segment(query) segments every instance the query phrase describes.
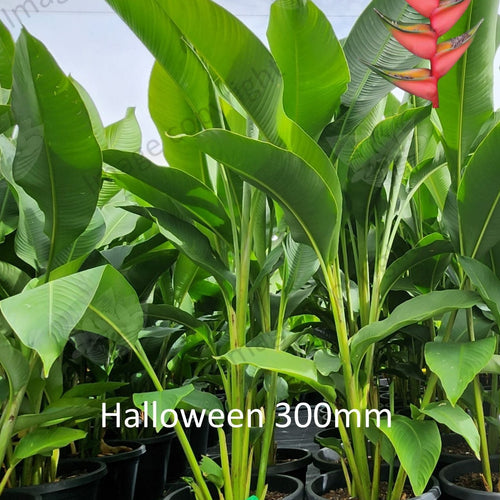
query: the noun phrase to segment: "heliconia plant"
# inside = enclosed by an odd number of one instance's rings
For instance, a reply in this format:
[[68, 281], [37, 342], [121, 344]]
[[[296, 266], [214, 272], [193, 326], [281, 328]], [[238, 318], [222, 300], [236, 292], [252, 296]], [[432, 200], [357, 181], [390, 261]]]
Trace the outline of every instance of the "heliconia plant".
[[430, 23], [409, 24], [396, 22], [375, 9], [395, 39], [408, 50], [417, 56], [430, 61], [430, 68], [420, 68], [404, 70], [392, 70], [371, 64], [367, 64], [372, 70], [406, 92], [431, 101], [434, 108], [439, 107], [438, 82], [455, 64], [465, 52], [472, 42], [481, 22], [462, 35], [439, 43], [439, 38], [450, 30], [457, 22], [469, 7], [471, 0], [407, 0], [408, 4], [421, 14], [429, 19]]

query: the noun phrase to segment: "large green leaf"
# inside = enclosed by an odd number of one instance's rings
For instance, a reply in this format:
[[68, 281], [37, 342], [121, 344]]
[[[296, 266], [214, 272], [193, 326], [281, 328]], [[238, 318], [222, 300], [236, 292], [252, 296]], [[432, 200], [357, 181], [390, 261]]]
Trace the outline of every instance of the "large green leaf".
[[21, 351], [13, 347], [13, 346], [5, 336], [0, 335], [0, 364], [8, 378], [10, 391], [10, 398], [13, 398], [16, 393], [23, 387], [24, 387], [29, 379], [30, 373], [29, 365], [26, 359], [22, 354]]
[[340, 104], [341, 97], [347, 88], [349, 80], [349, 69], [341, 46], [327, 18], [311, 0], [276, 0], [272, 5], [267, 35], [272, 53], [283, 75], [284, 87], [284, 105], [286, 113], [307, 132], [316, 139], [324, 128], [332, 119]]
[[[213, 110], [217, 110], [216, 103], [210, 104], [208, 73], [200, 67], [200, 63], [190, 51], [185, 50], [186, 63], [191, 65], [193, 74], [187, 73], [184, 80], [189, 80], [192, 84], [189, 88], [185, 87], [186, 83], [182, 81], [178, 83], [160, 63], [156, 62], [151, 73], [149, 88], [149, 110], [162, 139], [164, 155], [169, 165], [188, 173], [206, 184], [209, 180], [205, 156], [189, 147], [183, 147], [178, 144], [173, 144], [171, 137], [182, 134], [191, 135], [214, 125]], [[199, 76], [196, 82], [192, 79], [195, 74]], [[198, 98], [202, 102], [197, 102]]]
[[288, 238], [284, 245], [285, 265], [286, 274], [285, 274], [282, 293], [290, 294], [302, 288], [307, 282], [315, 274], [319, 267], [319, 263], [316, 255], [310, 246], [301, 244], [296, 242], [292, 239]]
[[0, 134], [0, 171], [16, 194], [19, 208], [19, 221], [17, 227], [15, 243], [16, 254], [23, 260], [28, 263], [34, 268], [38, 270], [46, 267], [48, 258], [50, 245], [48, 236], [44, 233], [44, 216], [35, 200], [30, 196], [26, 192], [21, 186], [17, 185], [14, 179], [12, 170], [16, 149], [13, 143], [4, 136]]
[[500, 281], [490, 268], [478, 261], [465, 257], [459, 257], [460, 264], [472, 283], [477, 289], [482, 298], [495, 317], [498, 326], [500, 324]]
[[478, 458], [480, 450], [480, 437], [476, 426], [472, 418], [459, 406], [452, 406], [449, 401], [439, 401], [441, 402], [431, 403], [420, 409], [412, 407], [412, 412], [421, 413], [435, 420], [439, 423], [447, 426], [453, 432], [459, 434], [464, 437]]
[[93, 332], [104, 336], [118, 343], [134, 347], [138, 340], [138, 335], [143, 325], [143, 313], [136, 292], [123, 276], [117, 270], [110, 266], [106, 266], [102, 271], [102, 276], [86, 312], [78, 325], [79, 329]]
[[413, 108], [384, 120], [377, 125], [369, 136], [358, 145], [351, 156], [347, 192], [347, 198], [354, 214], [361, 223], [365, 221], [367, 211], [376, 200], [377, 195], [386, 179], [391, 164], [400, 153], [401, 146], [417, 124], [428, 116], [430, 112], [430, 107], [422, 107], [420, 108]]
[[24, 30], [17, 43], [14, 65], [14, 82], [12, 100], [13, 113], [19, 126], [18, 145], [13, 167], [14, 179], [27, 193], [35, 199], [45, 215], [45, 232], [50, 238], [49, 266], [53, 257], [83, 233], [93, 216], [99, 194], [102, 159], [99, 147], [95, 139], [87, 110], [75, 87], [63, 73], [45, 47]]
[[123, 119], [108, 126], [104, 130], [106, 139], [107, 149], [113, 149], [135, 153], [140, 152], [142, 140], [142, 134], [136, 117], [134, 108], [127, 108], [126, 115]]
[[340, 189], [337, 177], [335, 184], [331, 184], [299, 156], [268, 143], [251, 139], [224, 130], [209, 130], [194, 136], [177, 139], [181, 141], [195, 142], [199, 149], [230, 168], [250, 183], [262, 189], [277, 201], [286, 211], [294, 239], [302, 243], [311, 244], [327, 263], [335, 257], [337, 250], [342, 207]]
[[417, 496], [423, 493], [439, 459], [441, 448], [441, 442], [439, 430], [435, 422], [431, 421], [416, 421], [400, 415], [393, 415], [391, 419], [391, 425], [389, 426], [387, 421], [382, 421], [380, 429], [389, 439], [394, 448], [403, 468], [407, 473], [414, 492]]
[[59, 279], [41, 286], [6, 299], [0, 302], [0, 308], [5, 318], [21, 341], [39, 354], [43, 362], [45, 374], [48, 374], [53, 363], [61, 354], [72, 331], [85, 312], [93, 297], [98, 287], [105, 268], [96, 268]]
[[[144, 393], [134, 393], [133, 398], [134, 404], [139, 408], [144, 411], [146, 402], [149, 410], [148, 415], [156, 424], [156, 429], [158, 433], [162, 428], [162, 414], [167, 410], [175, 410], [183, 398], [187, 396], [194, 391], [194, 387], [192, 384], [180, 387], [174, 389]], [[163, 415], [167, 418], [172, 415], [169, 411]]]
[[81, 430], [59, 427], [51, 430], [39, 429], [29, 433], [20, 440], [14, 451], [12, 458], [12, 466], [16, 465], [22, 460], [38, 454], [47, 454], [55, 449], [62, 448], [77, 440], [85, 438], [87, 433]]
[[4, 241], [6, 236], [10, 234], [16, 230], [18, 222], [18, 206], [6, 180], [0, 178], [0, 244]]
[[143, 209], [139, 207], [128, 208], [141, 215], [151, 218], [156, 221], [161, 233], [170, 240], [173, 245], [188, 256], [191, 260], [210, 273], [218, 280], [219, 284], [224, 283], [234, 283], [234, 278], [230, 272], [213, 249], [208, 238], [192, 224], [178, 218], [164, 211], [155, 208]]
[[85, 399], [81, 398], [78, 400], [74, 399], [67, 402], [67, 406], [50, 406], [39, 413], [28, 414], [24, 414], [17, 417], [13, 431], [13, 434], [35, 427], [50, 427], [71, 420], [76, 420], [81, 421], [87, 418], [98, 417], [102, 411], [102, 402], [95, 400], [92, 403]]
[[180, 203], [199, 222], [211, 229], [228, 242], [232, 242], [231, 223], [224, 207], [215, 193], [199, 180], [180, 169], [161, 167], [156, 165], [140, 155], [136, 154], [110, 150], [104, 152], [104, 158], [106, 162], [123, 172], [159, 190]]
[[403, 255], [397, 259], [389, 266], [384, 274], [380, 287], [380, 294], [383, 302], [387, 294], [402, 276], [411, 269], [421, 263], [440, 255], [452, 253], [453, 248], [450, 242], [443, 239], [440, 235], [435, 239], [431, 240], [428, 244], [419, 245], [409, 250]]
[[308, 384], [314, 389], [321, 393], [329, 402], [334, 403], [336, 399], [336, 395], [332, 380], [325, 377], [318, 371], [314, 361], [296, 356], [285, 352], [267, 348], [255, 347], [244, 347], [230, 351], [220, 358], [223, 359], [234, 365], [250, 365], [258, 368], [288, 375]]
[[425, 359], [430, 369], [438, 376], [450, 402], [454, 405], [462, 395], [468, 385], [474, 378], [487, 364], [492, 358], [495, 352], [496, 344], [496, 340], [493, 336], [481, 340], [477, 340], [473, 342], [462, 342], [458, 343], [452, 342], [430, 342], [425, 345]]
[[0, 262], [0, 299], [3, 299], [21, 292], [30, 280], [29, 276], [26, 273], [9, 263], [4, 262]]
[[12, 72], [14, 56], [14, 43], [11, 34], [4, 24], [0, 20], [0, 88], [5, 89], [12, 89]]
[[109, 0], [108, 2], [143, 42], [157, 60], [151, 76], [149, 95], [149, 105], [152, 117], [157, 126], [163, 141], [165, 157], [170, 164], [186, 171], [205, 181], [207, 174], [203, 158], [189, 150], [171, 146], [168, 135], [192, 134], [205, 127], [220, 126], [218, 108], [210, 82], [210, 76], [194, 51], [185, 41], [178, 28], [165, 12], [165, 2], [158, 0], [144, 0], [140, 3], [123, 0]]
[[483, 22], [476, 35], [473, 43], [465, 54], [448, 74], [441, 79], [439, 84], [440, 106], [437, 110], [442, 127], [447, 149], [450, 171], [455, 180], [460, 177], [459, 168], [463, 166], [467, 156], [471, 152], [471, 148], [482, 128], [484, 123], [490, 119], [494, 111], [493, 104], [494, 60], [496, 49], [496, 34], [499, 0], [490, 0], [486, 2], [479, 0], [472, 0], [469, 10], [457, 23], [446, 37], [450, 37], [462, 35], [482, 20]]
[[388, 318], [368, 325], [359, 330], [353, 337], [351, 341], [351, 357], [355, 367], [359, 365], [365, 353], [371, 345], [383, 339], [402, 328], [408, 325], [434, 317], [440, 316], [446, 312], [456, 309], [469, 308], [478, 303], [479, 296], [473, 292], [457, 290], [447, 290], [443, 291], [435, 291], [424, 295], [418, 296], [406, 301], [394, 309]]
[[500, 241], [500, 178], [497, 167], [498, 147], [500, 140], [500, 123], [485, 138], [474, 153], [465, 172], [459, 187], [457, 196], [461, 238], [463, 243], [463, 251], [465, 255], [472, 257], [481, 257]]
[[[286, 146], [304, 159], [325, 178], [328, 184], [333, 185], [336, 177], [334, 169], [326, 156], [313, 139], [285, 114], [283, 106], [283, 81], [278, 67], [271, 54], [253, 33], [237, 19], [224, 9], [210, 0], [191, 0], [185, 3], [174, 0], [144, 0], [140, 5], [123, 0], [106, 0], [141, 38], [164, 68], [175, 66], [182, 69], [187, 67], [185, 52], [189, 51], [174, 24], [211, 69], [215, 76], [237, 99], [266, 138], [277, 145]], [[185, 76], [181, 70], [176, 75], [169, 71], [178, 84]], [[188, 95], [195, 99], [196, 95], [187, 91]], [[201, 106], [208, 106], [205, 100]], [[204, 29], [199, 29], [202, 21]]]
[[392, 84], [372, 72], [364, 63], [378, 64], [393, 69], [406, 69], [414, 66], [418, 59], [400, 45], [392, 36], [374, 10], [376, 8], [394, 21], [413, 24], [422, 22], [422, 18], [409, 8], [405, 0], [373, 0], [358, 18], [350, 32], [344, 44], [344, 50], [349, 66], [351, 77], [351, 81], [346, 92], [343, 97], [343, 103], [346, 107], [345, 113], [342, 119], [342, 126], [339, 136], [347, 136], [385, 95], [394, 88]]
[[200, 334], [207, 338], [210, 332], [208, 326], [204, 323], [190, 314], [176, 307], [166, 304], [145, 304], [143, 307], [144, 311], [148, 319], [156, 321], [161, 320], [167, 320], [175, 322], [184, 326]]

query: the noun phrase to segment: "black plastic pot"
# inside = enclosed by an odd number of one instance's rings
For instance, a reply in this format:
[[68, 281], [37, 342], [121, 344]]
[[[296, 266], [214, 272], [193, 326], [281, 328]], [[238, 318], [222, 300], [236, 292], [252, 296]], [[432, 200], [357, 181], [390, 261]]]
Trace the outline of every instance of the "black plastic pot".
[[[306, 498], [309, 500], [324, 500], [322, 495], [327, 492], [339, 488], [346, 487], [346, 481], [342, 470], [337, 470], [318, 476], [307, 484], [306, 485]], [[438, 480], [434, 477], [432, 477], [429, 483], [427, 491], [421, 495], [413, 498], [412, 500], [436, 500], [440, 497], [441, 493]], [[389, 466], [382, 466], [381, 471], [381, 477], [383, 480], [387, 479], [389, 472]]]
[[316, 433], [314, 437], [314, 442], [318, 444], [320, 439], [331, 438], [335, 438], [340, 439], [340, 433], [337, 427], [328, 427]]
[[320, 473], [325, 473], [336, 470], [341, 469], [340, 455], [332, 449], [326, 448], [322, 448], [319, 450], [317, 450], [312, 453], [312, 461], [315, 467], [319, 469]]
[[78, 475], [61, 480], [57, 482], [11, 489], [6, 489], [2, 495], [2, 499], [9, 500], [97, 500], [99, 481], [106, 475], [106, 465], [100, 461], [94, 460], [82, 460], [73, 459], [61, 461], [58, 471], [60, 475], [65, 476], [73, 474], [78, 474], [78, 471], [85, 471]]
[[[469, 489], [461, 486], [457, 486], [454, 482], [460, 475], [477, 472], [481, 472], [481, 463], [476, 459], [470, 459], [460, 461], [446, 466], [440, 471], [439, 478], [442, 490], [449, 498], [467, 500], [496, 500], [500, 499], [500, 493], [491, 493], [483, 491]], [[491, 458], [491, 465], [493, 470], [498, 470], [499, 464], [499, 457]]]
[[[271, 491], [277, 491], [287, 494], [282, 500], [303, 500], [304, 488], [303, 483], [299, 480], [297, 478], [285, 475], [276, 475], [274, 476], [269, 476], [267, 480], [269, 485], [268, 490]], [[193, 492], [189, 486], [184, 486], [168, 494], [164, 500], [192, 500], [195, 498]]]
[[175, 436], [174, 432], [162, 433], [152, 437], [137, 439], [138, 441], [146, 446], [146, 452], [140, 457], [134, 499], [137, 500], [157, 500], [162, 497], [166, 482], [168, 465], [172, 442]]
[[131, 500], [134, 498], [138, 468], [141, 456], [146, 452], [146, 446], [138, 441], [107, 441], [110, 446], [127, 446], [133, 450], [109, 456], [97, 457], [98, 460], [106, 464], [107, 468], [107, 474], [101, 481], [99, 487], [98, 500], [108, 500], [111, 498], [118, 498], [121, 500]]
[[298, 479], [305, 484], [306, 480], [307, 468], [312, 460], [312, 456], [311, 452], [305, 449], [297, 448], [278, 448], [276, 458], [277, 463], [268, 467], [268, 475], [286, 475], [294, 477]]

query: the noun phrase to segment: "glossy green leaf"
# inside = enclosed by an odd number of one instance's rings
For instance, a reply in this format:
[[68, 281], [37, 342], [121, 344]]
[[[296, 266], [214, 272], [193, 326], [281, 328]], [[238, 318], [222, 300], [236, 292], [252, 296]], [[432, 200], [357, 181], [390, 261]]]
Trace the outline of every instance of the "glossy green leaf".
[[500, 281], [490, 268], [478, 261], [465, 257], [459, 257], [459, 261], [461, 266], [491, 311], [495, 317], [498, 326], [500, 324]]
[[436, 291], [407, 300], [393, 310], [388, 318], [368, 325], [359, 330], [351, 340], [351, 356], [354, 365], [358, 368], [365, 353], [371, 345], [384, 339], [405, 326], [434, 317], [438, 317], [446, 312], [456, 309], [470, 308], [478, 303], [479, 296], [472, 292], [456, 290], [446, 290], [442, 291]]
[[394, 261], [387, 269], [382, 280], [380, 287], [380, 294], [383, 300], [387, 294], [401, 277], [408, 271], [415, 266], [433, 257], [454, 252], [451, 243], [440, 238], [422, 246], [419, 245], [409, 250], [402, 256]]
[[44, 216], [35, 200], [27, 194], [25, 190], [15, 182], [12, 170], [16, 149], [13, 143], [4, 136], [0, 135], [0, 171], [15, 192], [19, 208], [19, 220], [17, 226], [15, 245], [16, 254], [23, 260], [37, 270], [45, 268], [47, 264], [50, 247], [49, 237], [44, 233]]
[[22, 388], [24, 387], [29, 379], [30, 373], [28, 361], [26, 359], [19, 350], [14, 347], [5, 336], [0, 335], [0, 364], [8, 378], [11, 398]]
[[185, 209], [200, 222], [215, 232], [228, 242], [232, 242], [232, 235], [230, 221], [225, 209], [221, 202], [214, 192], [196, 178], [181, 170], [172, 167], [168, 168], [158, 166], [139, 155], [116, 151], [105, 151], [104, 156], [105, 161], [116, 168], [160, 191], [182, 204]]
[[0, 302], [0, 310], [19, 338], [25, 345], [34, 350], [39, 354], [43, 362], [45, 375], [48, 374], [53, 363], [61, 354], [72, 331], [85, 312], [96, 291], [104, 271], [104, 268], [96, 268], [56, 280], [6, 299]]
[[185, 299], [189, 299], [189, 290], [199, 272], [199, 266], [193, 262], [184, 254], [180, 254], [176, 261], [173, 276], [173, 284], [174, 300], [177, 305], [181, 307]]
[[339, 135], [346, 136], [352, 131], [377, 103], [387, 95], [394, 88], [392, 84], [372, 72], [363, 61], [395, 69], [411, 68], [419, 60], [400, 45], [391, 35], [373, 9], [375, 8], [382, 12], [388, 17], [398, 22], [414, 24], [422, 22], [422, 18], [414, 11], [409, 8], [405, 0], [373, 0], [358, 18], [345, 41], [343, 47], [349, 66], [351, 77], [347, 92], [343, 95], [343, 103], [346, 107], [345, 113], [342, 119], [342, 128]]
[[243, 347], [231, 351], [220, 357], [225, 360], [234, 365], [250, 365], [258, 368], [288, 375], [308, 384], [323, 395], [327, 401], [334, 403], [336, 399], [336, 393], [331, 380], [323, 377], [317, 369], [313, 360], [298, 357], [291, 354], [273, 349], [256, 347]]
[[158, 224], [161, 233], [177, 248], [188, 256], [192, 261], [196, 263], [202, 268], [213, 274], [220, 284], [224, 282], [229, 283], [233, 283], [234, 279], [230, 272], [212, 248], [207, 237], [203, 234], [193, 225], [163, 211], [153, 208], [148, 209], [137, 209], [136, 212], [153, 218]]
[[284, 244], [285, 250], [285, 265], [286, 273], [284, 279], [284, 293], [290, 294], [302, 288], [312, 277], [319, 268], [319, 262], [315, 253], [310, 246], [298, 243], [289, 237]]
[[418, 123], [428, 117], [430, 112], [430, 106], [419, 108], [414, 108], [384, 120], [377, 125], [369, 136], [357, 146], [352, 155], [350, 160], [349, 177], [347, 189], [347, 195], [351, 209], [360, 222], [365, 222], [366, 213], [371, 204], [375, 203], [377, 195], [386, 179], [391, 164], [399, 154], [402, 145], [407, 137]]
[[[150, 419], [154, 418], [156, 422], [156, 429], [158, 433], [163, 427], [161, 416], [166, 410], [175, 410], [183, 398], [187, 396], [194, 391], [194, 385], [187, 385], [173, 389], [144, 393], [134, 393], [133, 398], [134, 404], [139, 408], [144, 411], [146, 401], [147, 402], [148, 416]], [[164, 414], [167, 422], [169, 417], [171, 417], [171, 413], [168, 412]]]
[[21, 292], [30, 280], [30, 277], [24, 272], [11, 264], [4, 262], [0, 262], [0, 299], [3, 299]]
[[61, 427], [49, 430], [39, 429], [29, 433], [20, 440], [14, 451], [12, 458], [12, 465], [15, 466], [22, 460], [35, 455], [49, 453], [55, 449], [62, 448], [77, 440], [85, 438], [87, 433], [81, 430]]
[[126, 112], [126, 116], [121, 120], [110, 125], [105, 128], [105, 133], [107, 149], [112, 149], [135, 153], [139, 152], [141, 148], [142, 138], [141, 130], [136, 117], [134, 108], [128, 108]]
[[143, 313], [136, 292], [120, 272], [109, 265], [101, 269], [102, 275], [97, 288], [85, 313], [78, 325], [79, 329], [93, 332], [104, 336], [115, 342], [133, 347], [138, 342], [138, 335], [143, 325]]
[[105, 224], [105, 231], [98, 246], [101, 247], [108, 245], [114, 241], [130, 234], [136, 227], [139, 217], [116, 206], [110, 204], [103, 207], [101, 211]]
[[480, 0], [472, 0], [471, 5], [465, 15], [457, 22], [452, 30], [447, 34], [447, 38], [461, 35], [476, 25], [479, 21], [483, 21], [475, 37], [474, 41], [465, 54], [451, 70], [448, 74], [441, 79], [439, 84], [440, 106], [437, 111], [442, 127], [447, 150], [450, 171], [456, 182], [460, 175], [458, 169], [464, 166], [468, 154], [472, 152], [471, 147], [479, 134], [483, 125], [493, 115], [494, 61], [496, 49], [496, 27], [498, 15], [499, 1], [493, 0], [485, 2]]
[[157, 61], [151, 76], [149, 92], [149, 105], [152, 117], [162, 138], [165, 156], [169, 164], [185, 171], [204, 181], [208, 178], [203, 158], [187, 149], [172, 147], [167, 135], [191, 134], [211, 125], [220, 126], [218, 108], [210, 81], [210, 76], [195, 52], [185, 41], [179, 29], [165, 11], [165, 2], [157, 0], [143, 0], [141, 4], [124, 0], [108, 0], [109, 4], [131, 28], [150, 51]]
[[190, 314], [176, 307], [166, 304], [145, 304], [143, 307], [145, 313], [148, 319], [156, 321], [161, 320], [169, 320], [175, 322], [203, 335], [204, 336], [209, 336], [209, 330], [207, 325]]
[[88, 405], [88, 400], [81, 400], [78, 405], [75, 401], [68, 402], [68, 406], [57, 407], [49, 407], [38, 413], [18, 415], [13, 431], [13, 435], [34, 427], [49, 427], [73, 420], [82, 421], [94, 417], [98, 417], [101, 412], [101, 407], [96, 405], [92, 406]]
[[18, 206], [13, 194], [10, 189], [6, 180], [0, 178], [0, 243], [4, 243], [5, 237], [12, 233], [16, 230], [18, 222]]
[[182, 141], [195, 142], [201, 151], [205, 152], [218, 161], [223, 163], [250, 183], [263, 190], [277, 201], [287, 213], [287, 217], [294, 239], [300, 242], [312, 245], [325, 261], [329, 262], [336, 256], [341, 218], [341, 194], [337, 178], [335, 184], [330, 184], [315, 170], [301, 158], [290, 152], [267, 143], [251, 139], [224, 130], [212, 130], [203, 132], [195, 136], [178, 139]]
[[18, 145], [13, 167], [14, 179], [27, 193], [35, 199], [45, 215], [45, 232], [50, 238], [49, 266], [53, 257], [84, 232], [94, 213], [99, 193], [102, 161], [99, 147], [94, 137], [91, 123], [85, 106], [73, 84], [63, 73], [47, 50], [40, 42], [23, 31], [17, 43], [14, 65], [14, 84], [12, 98], [12, 109], [19, 127]]
[[7, 89], [12, 89], [12, 75], [14, 55], [14, 48], [15, 50], [14, 42], [10, 33], [4, 24], [0, 20], [0, 88]]
[[472, 418], [459, 406], [452, 406], [449, 401], [442, 401], [426, 405], [423, 409], [412, 408], [412, 410], [425, 415], [444, 425], [453, 432], [463, 436], [471, 448], [479, 459], [480, 445], [480, 437], [476, 426]]
[[460, 230], [463, 243], [463, 254], [472, 257], [481, 257], [496, 244], [500, 241], [500, 178], [497, 171], [496, 164], [498, 153], [498, 145], [500, 141], [500, 123], [485, 138], [473, 154], [460, 184], [457, 196]]
[[439, 430], [435, 422], [431, 421], [416, 421], [400, 415], [393, 415], [391, 419], [391, 426], [389, 427], [387, 421], [382, 421], [380, 429], [389, 439], [394, 448], [403, 468], [407, 473], [414, 492], [417, 496], [423, 493], [432, 474], [437, 464], [441, 450], [441, 442]]
[[94, 102], [84, 87], [80, 83], [70, 76], [68, 77], [78, 92], [88, 111], [95, 137], [102, 150], [107, 148], [107, 140], [104, 126], [97, 108]]
[[[323, 176], [330, 185], [334, 184], [336, 176], [334, 169], [321, 149], [298, 125], [287, 117], [283, 108], [283, 82], [278, 67], [271, 54], [253, 33], [229, 12], [210, 0], [192, 0], [188, 3], [169, 0], [144, 0], [141, 5], [122, 0], [106, 0], [141, 38], [164, 68], [168, 68], [169, 64], [183, 70], [188, 67], [185, 54], [188, 50], [174, 25], [182, 32], [183, 37], [188, 40], [217, 77], [236, 98], [250, 116], [265, 137], [277, 145], [285, 145], [306, 161]], [[174, 78], [178, 83], [187, 77], [179, 70]], [[203, 19], [203, 30], [199, 29], [199, 19]], [[187, 95], [196, 98], [197, 94], [187, 91]], [[207, 106], [206, 100], [201, 106]]]
[[[191, 135], [214, 125], [213, 114], [218, 109], [215, 103], [210, 104], [210, 99], [208, 74], [191, 51], [187, 50], [182, 52], [186, 59], [186, 63], [191, 64], [191, 70], [183, 76], [182, 80], [178, 83], [160, 63], [156, 62], [153, 68], [149, 85], [149, 110], [160, 134], [163, 144], [163, 152], [168, 164], [189, 174], [206, 184], [209, 182], [206, 160], [198, 151], [189, 147], [184, 148], [177, 144], [173, 144], [171, 137], [182, 134]], [[186, 88], [187, 80], [191, 81], [191, 86]], [[199, 81], [193, 81], [196, 74]], [[198, 98], [202, 102], [197, 102]]]
[[474, 378], [486, 365], [491, 360], [496, 348], [496, 340], [493, 336], [481, 340], [477, 340], [473, 342], [462, 342], [458, 343], [452, 342], [431, 342], [426, 344], [425, 349], [425, 358], [430, 370], [434, 372], [439, 378], [449, 401], [454, 406], [469, 384]]
[[224, 484], [224, 476], [222, 468], [212, 459], [204, 455], [200, 463], [200, 468], [204, 476], [219, 489], [223, 488]]
[[311, 0], [277, 0], [272, 5], [267, 35], [272, 53], [283, 76], [284, 86], [284, 105], [286, 114], [314, 138], [317, 138], [324, 128], [332, 119], [340, 104], [341, 97], [347, 88], [349, 80], [349, 69], [341, 46], [325, 14]]

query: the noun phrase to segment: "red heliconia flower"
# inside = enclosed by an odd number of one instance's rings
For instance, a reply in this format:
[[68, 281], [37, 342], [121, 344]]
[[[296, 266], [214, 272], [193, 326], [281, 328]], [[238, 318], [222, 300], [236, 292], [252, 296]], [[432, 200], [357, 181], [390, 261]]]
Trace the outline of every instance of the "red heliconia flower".
[[430, 101], [437, 107], [438, 102], [437, 77], [433, 76], [430, 70], [421, 68], [397, 71], [390, 70], [376, 65], [367, 64], [373, 71], [389, 81], [394, 85], [407, 92]]
[[464, 53], [470, 45], [482, 21], [467, 33], [444, 42], [438, 44], [438, 38], [452, 28], [469, 7], [471, 0], [407, 0], [408, 4], [421, 14], [430, 20], [429, 24], [422, 23], [416, 24], [397, 23], [375, 9], [395, 39], [408, 50], [419, 57], [430, 60], [431, 69], [418, 69], [399, 71], [392, 71], [375, 65], [367, 64], [373, 71], [387, 79], [400, 88], [412, 94], [432, 101], [433, 107], [439, 107], [438, 86], [438, 80], [448, 72]]

